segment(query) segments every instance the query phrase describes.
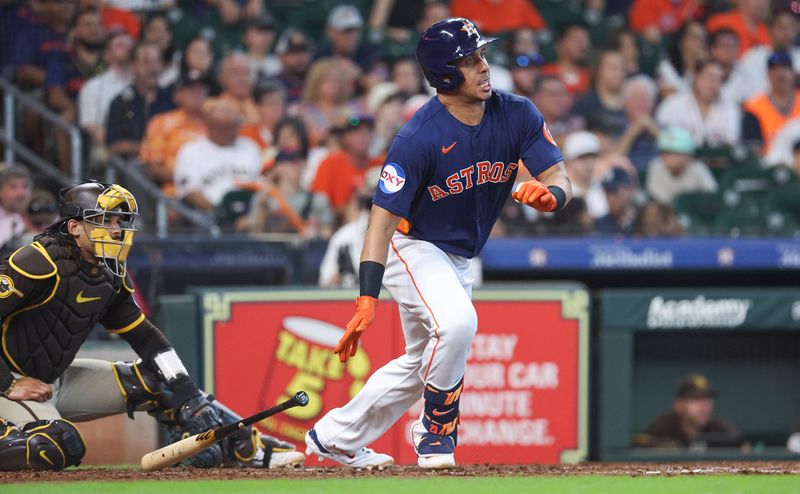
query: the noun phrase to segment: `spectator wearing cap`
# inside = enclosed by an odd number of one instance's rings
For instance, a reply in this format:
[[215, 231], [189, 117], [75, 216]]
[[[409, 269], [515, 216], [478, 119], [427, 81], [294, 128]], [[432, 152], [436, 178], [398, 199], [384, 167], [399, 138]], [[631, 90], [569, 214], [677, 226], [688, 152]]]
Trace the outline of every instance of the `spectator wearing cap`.
[[238, 230], [253, 233], [293, 233], [309, 239], [328, 239], [333, 232], [334, 215], [326, 196], [303, 189], [301, 185], [301, 178], [306, 161], [302, 154], [297, 152], [278, 152], [273, 164], [268, 173], [267, 181], [254, 195], [248, 216], [239, 221]]
[[773, 53], [786, 51], [790, 54], [795, 74], [800, 72], [800, 47], [793, 44], [798, 34], [796, 15], [787, 10], [775, 13], [770, 19], [769, 26], [771, 45], [761, 45], [753, 47], [742, 56], [731, 77], [732, 95], [736, 102], [744, 101], [758, 94], [768, 91], [769, 87], [769, 82], [767, 74], [768, 59]]
[[6, 165], [0, 171], [0, 253], [5, 256], [15, 249], [21, 246], [21, 238], [29, 229], [29, 222], [26, 216], [27, 208], [31, 197], [32, 185], [30, 174], [26, 168], [15, 165]]
[[717, 391], [713, 389], [705, 375], [693, 374], [679, 381], [671, 410], [656, 417], [646, 428], [644, 433], [635, 435], [633, 442], [634, 446], [647, 447], [659, 447], [688, 448], [701, 451], [708, 447], [727, 446], [738, 446], [740, 442], [740, 435], [735, 426], [725, 419], [714, 415], [714, 399], [717, 395]]
[[800, 117], [800, 89], [795, 89], [795, 75], [792, 64], [792, 59], [788, 52], [783, 51], [774, 53], [768, 58], [767, 66], [769, 85], [768, 91], [753, 97], [745, 102], [743, 106], [744, 112], [742, 123], [743, 140], [759, 149], [761, 153], [765, 154], [776, 134], [789, 120]]
[[657, 141], [659, 156], [652, 161], [648, 168], [646, 180], [646, 188], [649, 196], [654, 200], [662, 204], [672, 205], [678, 195], [688, 192], [715, 192], [718, 187], [716, 181], [706, 165], [693, 157], [695, 146], [691, 136], [686, 130], [678, 127], [670, 127], [662, 130]]
[[181, 146], [175, 161], [174, 179], [176, 196], [187, 204], [203, 212], [211, 213], [227, 193], [250, 186], [257, 181], [260, 174], [261, 164], [258, 147], [251, 140], [238, 135], [242, 120], [241, 114], [233, 104], [227, 100], [211, 99], [204, 104], [203, 111], [208, 136], [201, 136]]
[[537, 80], [539, 76], [539, 68], [543, 65], [544, 61], [543, 57], [537, 53], [529, 54], [524, 54], [520, 53], [510, 56], [510, 73], [513, 86], [512, 92], [518, 95], [533, 99]]
[[131, 65], [131, 54], [134, 44], [133, 40], [126, 32], [118, 32], [111, 35], [105, 48], [103, 60], [107, 68], [104, 72], [88, 80], [81, 88], [78, 95], [78, 117], [79, 125], [90, 135], [93, 147], [105, 145], [105, 125], [110, 105], [114, 98], [126, 87], [132, 82]]
[[359, 183], [363, 178], [366, 171], [375, 166], [381, 166], [383, 162], [382, 157], [370, 158], [369, 149], [373, 133], [374, 121], [369, 117], [360, 115], [351, 117], [341, 124], [341, 150], [330, 153], [320, 164], [312, 184], [311, 190], [326, 196], [340, 218], [344, 216], [344, 211], [346, 206]]
[[252, 97], [254, 84], [254, 80], [250, 65], [246, 56], [241, 53], [235, 52], [222, 59], [219, 68], [218, 81], [221, 88], [221, 94], [214, 100], [224, 100], [236, 108], [242, 118], [243, 124], [257, 123], [259, 119], [258, 111]]
[[661, 131], [653, 116], [657, 94], [657, 87], [653, 80], [645, 75], [638, 75], [625, 81], [622, 88], [623, 110], [626, 120], [625, 131], [616, 143], [615, 152], [629, 157], [638, 171], [644, 171], [648, 165], [657, 155], [656, 140]]
[[709, 33], [725, 28], [735, 31], [739, 38], [739, 44], [738, 55], [740, 56], [752, 46], [769, 45], [769, 32], [764, 21], [767, 17], [770, 2], [763, 0], [737, 0], [735, 9], [729, 12], [719, 13], [711, 16], [706, 22]]
[[594, 227], [597, 232], [604, 235], [631, 235], [634, 231], [634, 224], [636, 217], [636, 208], [634, 202], [636, 191], [636, 185], [634, 180], [624, 168], [612, 167], [606, 172], [601, 181], [601, 185], [605, 194], [608, 207], [608, 213], [594, 221]]
[[590, 216], [595, 219], [605, 216], [608, 212], [608, 205], [600, 181], [602, 175], [598, 176], [596, 168], [601, 148], [600, 140], [593, 133], [586, 131], [577, 131], [567, 136], [564, 142], [563, 153], [565, 160], [565, 166], [573, 186], [573, 195], [585, 199]]
[[138, 155], [140, 145], [150, 119], [156, 115], [174, 108], [171, 91], [158, 87], [159, 74], [163, 67], [159, 48], [151, 44], [141, 43], [134, 48], [132, 68], [133, 80], [132, 84], [123, 89], [111, 102], [106, 123], [106, 143], [110, 152], [126, 158]]
[[280, 60], [281, 69], [279, 73], [270, 80], [281, 84], [286, 90], [287, 103], [290, 107], [295, 105], [302, 99], [306, 76], [312, 61], [313, 50], [310, 41], [304, 33], [298, 30], [290, 28], [282, 33], [276, 44], [275, 51]]
[[626, 126], [626, 119], [623, 110], [623, 102], [622, 87], [626, 77], [625, 66], [625, 60], [620, 52], [607, 50], [598, 54], [596, 74], [591, 89], [576, 101], [571, 111], [572, 114], [583, 118], [586, 130], [595, 131], [600, 131], [614, 138], [621, 136]]
[[367, 71], [373, 64], [379, 54], [376, 47], [366, 42], [362, 42], [362, 34], [364, 23], [361, 13], [354, 5], [343, 4], [337, 6], [330, 11], [326, 24], [325, 39], [317, 54], [317, 58], [338, 57], [348, 59], [356, 63], [363, 71]]
[[683, 90], [663, 100], [656, 110], [656, 121], [663, 127], [671, 126], [680, 127], [688, 131], [693, 138], [696, 146], [729, 146], [739, 142], [741, 127], [741, 111], [737, 105], [721, 96], [724, 72], [722, 67], [716, 61], [708, 60], [699, 65], [690, 90]]
[[180, 149], [184, 144], [206, 135], [207, 130], [203, 115], [203, 106], [208, 96], [209, 81], [197, 74], [186, 74], [173, 85], [173, 98], [177, 105], [176, 109], [155, 116], [149, 121], [139, 153], [139, 158], [151, 179], [161, 187], [162, 192], [169, 196], [173, 196], [175, 192], [174, 182], [175, 160]]
[[563, 82], [557, 76], [545, 75], [537, 78], [531, 99], [540, 111], [552, 136], [561, 147], [564, 143], [566, 136], [583, 128], [583, 122], [580, 118], [570, 115], [569, 111], [572, 105], [572, 99]]
[[280, 62], [277, 56], [270, 52], [275, 39], [275, 24], [271, 16], [263, 14], [246, 20], [242, 41], [244, 51], [250, 65], [251, 72], [257, 82], [276, 75], [280, 72], [281, 68]]
[[561, 32], [556, 42], [557, 59], [555, 63], [544, 65], [541, 70], [542, 74], [557, 76], [562, 80], [570, 93], [574, 97], [579, 96], [589, 89], [590, 81], [590, 73], [587, 66], [590, 48], [589, 33], [584, 26], [575, 24], [564, 27]]
[[58, 202], [54, 194], [47, 190], [43, 189], [33, 189], [31, 195], [27, 210], [27, 216], [32, 228], [30, 242], [24, 243], [31, 243], [34, 235], [42, 232], [46, 228], [57, 222], [59, 217], [59, 213]]

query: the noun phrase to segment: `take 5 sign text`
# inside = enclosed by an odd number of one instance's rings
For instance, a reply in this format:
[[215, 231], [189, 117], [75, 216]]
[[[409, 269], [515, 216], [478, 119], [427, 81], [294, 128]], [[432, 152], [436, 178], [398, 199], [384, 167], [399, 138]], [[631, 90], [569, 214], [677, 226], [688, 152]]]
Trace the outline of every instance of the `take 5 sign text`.
[[[460, 407], [459, 445], [456, 451], [458, 463], [545, 463], [576, 462], [585, 459], [587, 448], [588, 349], [588, 293], [578, 285], [557, 285], [529, 290], [477, 290], [474, 296], [480, 327], [470, 349]], [[201, 295], [204, 324], [205, 385], [208, 391], [242, 415], [249, 415], [285, 400], [301, 389], [311, 398], [307, 407], [295, 408], [258, 424], [265, 432], [302, 446], [304, 434], [324, 413], [349, 401], [377, 368], [403, 353], [404, 343], [396, 304], [389, 299], [379, 302], [374, 323], [362, 337], [358, 354], [343, 365], [332, 352], [353, 312], [351, 291], [208, 291]], [[422, 407], [421, 400], [399, 419], [393, 428], [370, 447], [394, 456], [398, 463], [416, 463], [408, 432], [411, 423], [419, 417]]]

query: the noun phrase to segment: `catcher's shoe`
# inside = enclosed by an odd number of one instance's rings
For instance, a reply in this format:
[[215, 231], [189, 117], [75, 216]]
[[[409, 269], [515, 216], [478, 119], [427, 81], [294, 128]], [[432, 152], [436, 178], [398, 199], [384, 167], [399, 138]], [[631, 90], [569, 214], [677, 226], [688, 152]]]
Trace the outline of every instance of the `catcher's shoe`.
[[331, 447], [327, 448], [322, 445], [318, 438], [315, 429], [310, 429], [305, 436], [305, 441], [307, 446], [306, 455], [317, 455], [320, 462], [324, 458], [329, 459], [348, 467], [355, 468], [382, 468], [386, 466], [394, 464], [394, 460], [391, 456], [384, 454], [375, 452], [371, 449], [363, 447], [356, 451], [352, 452], [342, 451]]
[[306, 457], [302, 452], [291, 450], [281, 450], [273, 449], [271, 456], [270, 454], [268, 468], [286, 468], [299, 467], [303, 465]]
[[428, 432], [420, 421], [415, 421], [410, 430], [413, 445], [418, 456], [418, 466], [429, 469], [443, 469], [455, 467], [455, 461], [454, 457], [455, 443], [453, 437], [446, 435], [436, 435]]

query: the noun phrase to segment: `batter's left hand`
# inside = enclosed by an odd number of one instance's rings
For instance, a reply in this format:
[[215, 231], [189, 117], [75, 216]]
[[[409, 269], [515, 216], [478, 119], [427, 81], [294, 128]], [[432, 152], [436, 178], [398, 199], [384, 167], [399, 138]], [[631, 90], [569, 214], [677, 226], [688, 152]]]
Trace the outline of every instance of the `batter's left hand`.
[[339, 355], [340, 362], [346, 362], [348, 358], [356, 354], [361, 333], [367, 329], [371, 324], [375, 315], [375, 307], [377, 303], [377, 299], [369, 296], [361, 296], [357, 299], [355, 313], [346, 326], [346, 330], [343, 336], [339, 341], [333, 352]]
[[515, 191], [511, 195], [516, 202], [530, 206], [539, 211], [546, 212], [554, 211], [557, 206], [557, 201], [555, 197], [544, 184], [533, 178], [532, 180], [524, 182], [518, 184]]

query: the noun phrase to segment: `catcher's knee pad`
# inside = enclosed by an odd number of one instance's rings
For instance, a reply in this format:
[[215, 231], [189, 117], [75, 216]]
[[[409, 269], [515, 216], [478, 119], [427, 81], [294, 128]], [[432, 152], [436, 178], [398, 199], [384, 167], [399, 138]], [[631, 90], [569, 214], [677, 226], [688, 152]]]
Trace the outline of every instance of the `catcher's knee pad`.
[[133, 419], [133, 412], [143, 405], [145, 410], [149, 411], [161, 408], [162, 395], [164, 391], [164, 385], [158, 375], [148, 369], [140, 359], [132, 362], [114, 362], [113, 367], [120, 390], [125, 399], [128, 416]]
[[423, 395], [425, 402], [422, 423], [426, 430], [433, 434], [451, 436], [456, 443], [457, 441], [457, 428], [459, 420], [459, 406], [460, 398], [463, 388], [463, 377], [455, 386], [448, 390], [441, 390], [437, 389], [430, 384], [426, 384]]
[[30, 422], [20, 429], [5, 421], [0, 422], [0, 470], [49, 470], [58, 471], [70, 466], [78, 466], [86, 451], [85, 444], [77, 428], [71, 422], [64, 420], [42, 421]]

